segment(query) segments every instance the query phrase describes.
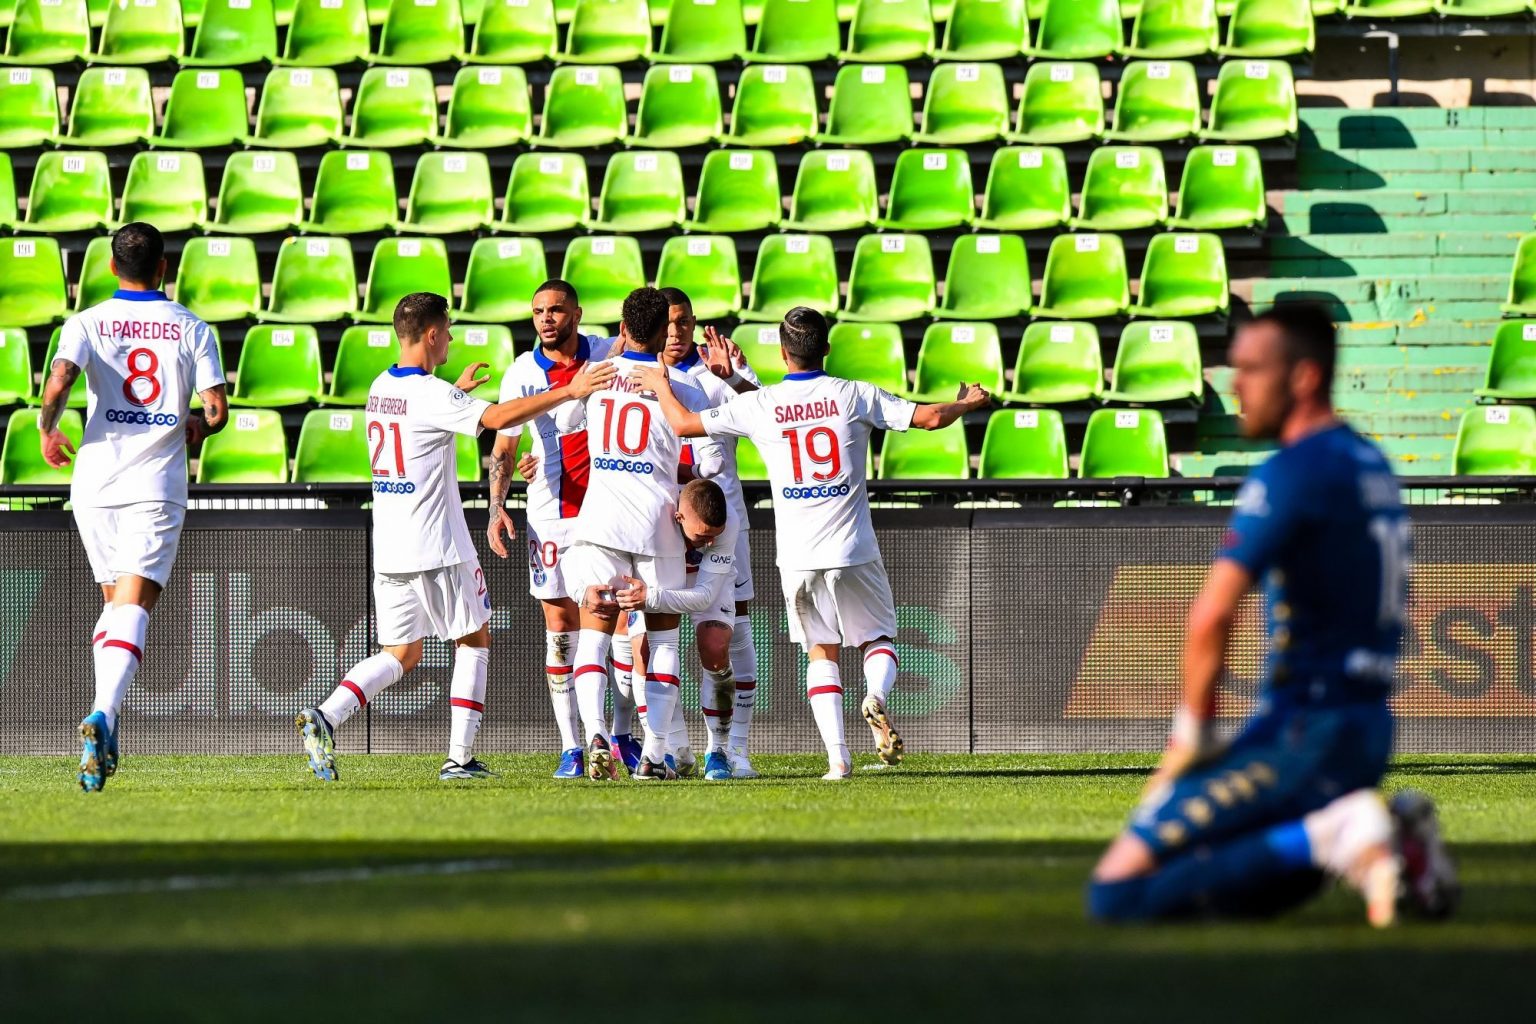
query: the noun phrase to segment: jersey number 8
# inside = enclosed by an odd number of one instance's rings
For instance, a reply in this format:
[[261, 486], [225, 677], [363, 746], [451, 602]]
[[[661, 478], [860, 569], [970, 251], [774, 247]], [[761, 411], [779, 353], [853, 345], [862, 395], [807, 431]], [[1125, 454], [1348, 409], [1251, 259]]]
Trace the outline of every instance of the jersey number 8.
[[[123, 385], [123, 393], [126, 400], [134, 406], [145, 407], [158, 402], [162, 392], [162, 386], [157, 376], [160, 366], [158, 355], [151, 349], [142, 347], [130, 350], [127, 356], [127, 367], [128, 373]], [[145, 390], [138, 382], [147, 382], [147, 392], [141, 396], [140, 392]]]

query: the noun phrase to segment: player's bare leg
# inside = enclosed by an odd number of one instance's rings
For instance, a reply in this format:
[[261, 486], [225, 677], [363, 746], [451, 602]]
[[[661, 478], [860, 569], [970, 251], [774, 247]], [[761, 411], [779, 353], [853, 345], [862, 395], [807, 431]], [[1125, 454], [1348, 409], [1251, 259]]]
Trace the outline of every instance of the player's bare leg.
[[730, 729], [727, 754], [731, 764], [734, 778], [756, 778], [759, 774], [752, 766], [748, 755], [750, 731], [755, 705], [757, 682], [757, 660], [747, 602], [738, 602], [731, 635], [730, 656], [734, 679], [734, 708]]
[[439, 773], [439, 780], [485, 779], [498, 775], [473, 754], [474, 743], [484, 714], [490, 643], [488, 622], [474, 633], [455, 640], [455, 656], [450, 696], [451, 727], [448, 756]]
[[118, 760], [118, 718], [125, 695], [137, 672], [142, 658], [149, 614], [163, 589], [153, 580], [125, 573], [112, 585], [102, 585], [105, 606], [93, 635], [93, 655], [95, 694], [92, 710], [79, 725], [82, 748], [77, 778], [82, 791], [93, 792], [103, 789], [107, 778], [115, 773]]
[[733, 777], [733, 770], [726, 752], [734, 713], [735, 685], [731, 654], [732, 625], [727, 623], [712, 621], [697, 624], [695, 632], [701, 667], [700, 701], [708, 738], [704, 768], [704, 778], [713, 781], [727, 780]]
[[843, 691], [839, 666], [837, 660], [838, 646], [834, 644], [815, 644], [809, 648], [806, 681], [808, 699], [828, 756], [829, 770], [822, 778], [829, 780], [849, 778], [852, 773], [852, 763], [846, 739], [843, 711]]
[[555, 778], [580, 778], [584, 773], [583, 747], [579, 737], [580, 727], [572, 677], [580, 624], [576, 603], [568, 598], [541, 600], [546, 632], [546, 679], [562, 750], [561, 764], [554, 774]]
[[861, 713], [872, 732], [877, 753], [882, 763], [888, 766], [898, 765], [903, 760], [904, 748], [902, 738], [892, 723], [888, 709], [888, 701], [897, 677], [899, 664], [892, 639], [883, 637], [862, 646], [863, 667], [866, 683], [866, 695], [861, 705]]
[[376, 694], [399, 680], [419, 663], [424, 643], [419, 639], [406, 644], [386, 647], [352, 667], [331, 695], [320, 706], [302, 709], [295, 718], [295, 726], [303, 745], [311, 771], [322, 781], [336, 781], [340, 776], [334, 760], [334, 732]]

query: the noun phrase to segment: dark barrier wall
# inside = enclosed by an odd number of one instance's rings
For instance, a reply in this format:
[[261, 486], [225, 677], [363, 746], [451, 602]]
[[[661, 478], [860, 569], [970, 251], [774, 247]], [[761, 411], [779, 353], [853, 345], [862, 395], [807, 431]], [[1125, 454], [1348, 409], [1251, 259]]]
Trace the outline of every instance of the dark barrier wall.
[[[899, 608], [901, 673], [893, 709], [913, 751], [1148, 751], [1161, 745], [1177, 690], [1182, 618], [1220, 533], [1223, 512], [1191, 509], [1079, 509], [1054, 511], [918, 511], [876, 516]], [[191, 513], [174, 577], [152, 619], [145, 662], [124, 712], [124, 744], [134, 752], [265, 753], [293, 751], [292, 714], [327, 695], [345, 669], [369, 652], [372, 634], [367, 514], [347, 511]], [[1395, 699], [1401, 751], [1536, 751], [1536, 538], [1526, 509], [1415, 509], [1417, 562], [1408, 636]], [[74, 725], [88, 708], [92, 692], [89, 634], [101, 607], [84, 556], [65, 514], [12, 512], [0, 517], [0, 753], [62, 753], [74, 748]], [[526, 591], [526, 565], [481, 553], [496, 611], [488, 710], [480, 744], [485, 751], [553, 751], [558, 745], [543, 681], [543, 621]], [[814, 751], [821, 747], [803, 697], [803, 658], [787, 641], [770, 529], [753, 532], [758, 599], [752, 619], [761, 662], [753, 748], [767, 752]], [[346, 725], [338, 737], [343, 751], [434, 752], [445, 748], [451, 649], [430, 640], [423, 666]], [[1246, 608], [1224, 709], [1238, 715], [1251, 706], [1261, 669], [1258, 602]], [[856, 655], [844, 659], [849, 729], [858, 750], [869, 743], [856, 709], [863, 688]], [[702, 741], [695, 668], [683, 690], [698, 743]]]

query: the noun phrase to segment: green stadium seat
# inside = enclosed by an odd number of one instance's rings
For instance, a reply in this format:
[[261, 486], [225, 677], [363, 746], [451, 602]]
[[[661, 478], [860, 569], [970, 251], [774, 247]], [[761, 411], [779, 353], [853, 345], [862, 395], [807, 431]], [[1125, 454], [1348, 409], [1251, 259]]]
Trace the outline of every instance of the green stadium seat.
[[998, 393], [1004, 389], [1003, 361], [996, 324], [984, 321], [971, 323], [939, 322], [931, 324], [925, 329], [916, 364], [915, 383], [910, 396], [916, 401], [945, 402], [954, 400], [962, 384], [978, 382], [991, 393]]
[[712, 144], [722, 133], [722, 105], [715, 70], [707, 65], [676, 64], [652, 67], [645, 76], [633, 135], [629, 141], [631, 146], [660, 149], [678, 149]]
[[498, 323], [521, 322], [531, 319], [531, 298], [537, 286], [549, 278], [543, 242], [533, 238], [480, 238], [471, 249], [459, 308], [454, 312], [454, 319], [472, 323]]
[[341, 98], [336, 73], [328, 68], [293, 67], [272, 69], [266, 77], [257, 109], [254, 134], [247, 140], [249, 145], [266, 148], [294, 149], [326, 146], [341, 135], [343, 122]]
[[1121, 13], [1118, 0], [1050, 0], [1037, 24], [1034, 45], [1026, 50], [1027, 56], [1039, 60], [1094, 60], [1108, 57], [1122, 49], [1123, 42]]
[[248, 330], [241, 345], [235, 381], [229, 400], [231, 405], [275, 408], [308, 404], [318, 400], [323, 389], [319, 338], [314, 326], [301, 325], [257, 325]]
[[8, 154], [0, 150], [0, 228], [8, 227], [16, 223], [18, 207], [12, 164]]
[[375, 27], [382, 26], [387, 18], [391, 0], [365, 0], [368, 22], [370, 26]]
[[848, 46], [842, 55], [844, 60], [877, 63], [898, 63], [930, 56], [934, 48], [934, 18], [927, 0], [857, 0], [848, 35]]
[[30, 402], [34, 396], [30, 350], [26, 331], [21, 328], [0, 328], [0, 405], [16, 405]]
[[338, 67], [357, 63], [367, 58], [370, 46], [368, 10], [364, 0], [297, 0], [285, 39], [282, 64], [306, 67]]
[[614, 144], [627, 135], [628, 119], [621, 74], [617, 67], [581, 67], [561, 66], [553, 71], [546, 91], [540, 132], [534, 143], [541, 146], [566, 149], [588, 149]]
[[210, 226], [218, 231], [239, 234], [266, 234], [287, 232], [295, 228], [303, 219], [303, 195], [297, 160], [291, 152], [242, 151], [231, 154], [225, 166]]
[[798, 65], [750, 65], [743, 69], [736, 88], [729, 131], [722, 141], [726, 144], [753, 147], [791, 146], [813, 139], [818, 129], [816, 93], [810, 68]]
[[649, 19], [653, 28], [663, 29], [670, 19], [672, 9], [674, 5], [673, 0], [651, 0], [647, 5], [649, 12]]
[[157, 146], [180, 149], [228, 148], [243, 139], [250, 133], [242, 74], [237, 69], [189, 70], [179, 71], [173, 81], [166, 105], [160, 135], [145, 140]]
[[154, 134], [154, 115], [149, 76], [143, 68], [93, 68], [82, 71], [73, 94], [67, 134], [59, 142], [66, 145], [95, 148], [102, 148], [134, 144]]
[[[766, 464], [761, 454], [748, 438], [742, 437], [737, 439], [736, 458], [738, 476], [739, 480], [759, 482], [768, 480]], [[531, 435], [526, 430], [523, 435], [525, 439]]]
[[[969, 454], [963, 422], [958, 421], [936, 430], [915, 429], [903, 432], [887, 431], [881, 449], [878, 479], [945, 480], [965, 480], [970, 476]], [[954, 398], [952, 393], [946, 400]]]
[[567, 30], [565, 51], [558, 58], [565, 63], [609, 65], [627, 63], [646, 59], [650, 56], [652, 25], [645, 0], [578, 0]]
[[82, 257], [79, 269], [75, 275], [76, 295], [74, 310], [79, 311], [89, 308], [111, 297], [117, 289], [117, 280], [111, 269], [111, 237], [99, 236], [90, 240]]
[[[89, 404], [89, 398], [86, 375], [82, 374], [76, 378], [66, 399], [66, 407], [70, 409], [86, 409]], [[47, 368], [51, 368], [56, 356], [62, 332], [62, 327], [55, 327], [51, 333], [49, 342], [46, 347], [42, 365], [46, 382]], [[40, 392], [37, 399], [41, 399]]]
[[554, 0], [554, 7], [558, 24], [563, 25], [568, 25], [574, 13], [576, 0]]
[[179, 61], [185, 67], [225, 67], [246, 66], [273, 62], [278, 54], [276, 23], [271, 0], [209, 0], [197, 25], [189, 55]]
[[163, 64], [178, 61], [184, 51], [184, 33], [179, 0], [135, 0], [131, 3], [113, 3], [109, 5], [93, 62], [115, 65], [140, 65]]
[[[288, 324], [326, 323], [345, 319], [357, 309], [357, 288], [352, 247], [345, 238], [304, 236], [286, 238], [278, 250], [268, 309], [259, 319]], [[272, 401], [258, 401], [254, 404], [288, 404]]]
[[552, 58], [558, 48], [558, 29], [554, 8], [549, 0], [486, 0], [481, 15], [475, 27], [469, 52], [462, 57], [466, 62], [503, 65], [515, 65], [536, 63]]
[[504, 205], [503, 218], [496, 226], [498, 231], [521, 233], [543, 233], [568, 231], [581, 225], [588, 217], [590, 201], [586, 161], [581, 154], [523, 153], [514, 161]]
[[1194, 65], [1184, 61], [1137, 61], [1126, 66], [1119, 87], [1111, 130], [1105, 134], [1105, 140], [1144, 143], [1181, 141], [1195, 136], [1201, 131], [1201, 92]]
[[833, 150], [820, 149], [807, 152], [801, 159], [790, 201], [789, 217], [782, 224], [784, 230], [818, 232], [860, 230], [871, 226], [878, 219], [878, 189], [872, 155], [866, 150]]
[[139, 152], [130, 163], [121, 199], [120, 222], [146, 221], [165, 233], [190, 231], [205, 221], [207, 216], [207, 199], [203, 161], [198, 154], [190, 152]]
[[1023, 239], [1016, 235], [971, 234], [959, 236], [953, 244], [947, 269], [943, 300], [935, 314], [939, 318], [962, 320], [993, 320], [1012, 319], [1027, 311], [1032, 303], [1030, 269]]
[[[831, 241], [826, 235], [783, 234], [766, 236], [759, 248], [751, 288], [749, 305], [741, 311], [740, 318], [749, 321], [779, 321], [790, 308], [805, 304], [831, 317], [839, 307], [839, 282], [837, 266]], [[749, 358], [755, 369], [759, 364]]]
[[[764, 387], [781, 382], [788, 371], [781, 351], [779, 324], [741, 323], [732, 331], [731, 339], [742, 351], [747, 362], [758, 376]], [[765, 472], [755, 479], [767, 479]], [[738, 446], [738, 461], [743, 450]]]
[[388, 323], [392, 321], [395, 306], [405, 295], [420, 291], [430, 291], [446, 296], [452, 296], [452, 283], [445, 244], [440, 238], [384, 238], [377, 243], [372, 254], [363, 303], [352, 319], [364, 323]]
[[464, 67], [457, 72], [448, 105], [443, 135], [433, 137], [432, 141], [437, 147], [486, 151], [525, 143], [532, 135], [532, 117], [528, 84], [523, 69], [516, 67]]
[[[1221, 55], [1240, 58], [1282, 58], [1310, 56], [1315, 46], [1315, 23], [1309, 0], [1243, 0], [1237, 6], [1229, 23], [1225, 45], [1219, 48]], [[1515, 6], [1522, 11], [1528, 8], [1527, 4], [1505, 0], [1506, 6]]]
[[957, 149], [924, 150], [910, 149], [899, 153], [890, 187], [886, 215], [879, 223], [882, 228], [912, 231], [928, 231], [968, 225], [974, 216], [974, 196], [969, 159], [965, 151]]
[[728, 233], [762, 231], [777, 226], [781, 218], [780, 189], [776, 160], [771, 152], [763, 150], [743, 151], [715, 150], [706, 154], [700, 176], [693, 217], [687, 224], [688, 230], [706, 233]]
[[927, 238], [921, 234], [864, 235], [857, 243], [849, 276], [846, 309], [840, 316], [852, 322], [895, 322], [911, 320], [930, 315], [935, 305], [935, 277], [931, 253]]
[[1122, 315], [1130, 305], [1128, 276], [1122, 240], [1118, 235], [1104, 234], [1059, 235], [1052, 240], [1043, 277], [1040, 302], [1032, 310], [1032, 317], [1047, 319], [1092, 320]]
[[[293, 480], [299, 483], [371, 483], [371, 474], [364, 412], [361, 408], [351, 409], [320, 409], [307, 412], [302, 424], [294, 455]], [[393, 342], [391, 348], [390, 365], [395, 361]]]
[[69, 152], [50, 151], [39, 154], [33, 174], [26, 214], [20, 229], [48, 234], [91, 231], [106, 227], [113, 221], [113, 199], [106, 155], [100, 152]]
[[1137, 303], [1129, 311], [1134, 318], [1177, 319], [1212, 315], [1226, 316], [1230, 302], [1227, 271], [1222, 242], [1217, 235], [1203, 233], [1169, 233], [1155, 236], [1149, 244], [1141, 277]]
[[939, 60], [986, 61], [1012, 60], [1018, 58], [1029, 44], [1029, 25], [1026, 0], [956, 0], [947, 21], [942, 46], [933, 55]]
[[478, 439], [467, 435], [456, 434], [454, 438], [456, 454], [457, 480], [461, 482], [477, 482], [483, 478], [484, 467]]
[[[1333, 15], [1338, 13], [1343, 0], [1311, 0], [1310, 6], [1314, 19]], [[1219, 3], [1225, 3], [1229, 0], [1219, 0]], [[1235, 9], [1235, 0], [1232, 1]], [[1224, 12], [1230, 15], [1232, 12]]]
[[54, 74], [46, 68], [10, 67], [0, 77], [0, 146], [7, 150], [34, 148], [52, 140], [58, 132], [60, 115]]
[[1507, 400], [1536, 400], [1536, 320], [1515, 320], [1501, 323], [1496, 333], [1487, 366], [1484, 386], [1476, 390], [1477, 397]]
[[1082, 190], [1079, 213], [1072, 223], [1074, 229], [1098, 231], [1130, 231], [1159, 227], [1168, 217], [1168, 192], [1161, 152], [1154, 147], [1136, 146], [1103, 146], [1094, 150], [1089, 160]]
[[903, 65], [846, 65], [839, 69], [834, 84], [827, 117], [827, 130], [817, 138], [824, 145], [876, 145], [905, 141], [913, 132], [913, 116], [908, 75]]
[[904, 394], [907, 390], [905, 359], [901, 328], [897, 324], [879, 323], [838, 323], [832, 326], [829, 337], [830, 351], [824, 368], [832, 376], [870, 383], [894, 394]]
[[1086, 142], [1097, 138], [1104, 133], [1105, 118], [1100, 76], [1096, 67], [1087, 63], [1057, 63], [1044, 62], [1031, 65], [1026, 75], [1016, 119], [1015, 131], [1008, 137], [1013, 141], [1035, 144], [1060, 144]]
[[346, 145], [374, 148], [399, 148], [420, 146], [437, 133], [437, 110], [435, 89], [431, 72], [425, 68], [370, 68], [363, 75], [353, 100], [350, 131], [343, 141]]
[[67, 310], [67, 296], [61, 255], [57, 241], [52, 238], [0, 238], [0, 324], [16, 327], [42, 326], [62, 320]]
[[1064, 153], [1056, 147], [1004, 147], [994, 151], [988, 175], [981, 213], [974, 223], [981, 230], [1034, 231], [1058, 228], [1068, 223], [1071, 217], [1071, 190]]
[[1002, 410], [994, 412], [989, 419], [982, 445], [978, 475], [982, 479], [1066, 479], [1069, 475], [1068, 448], [1061, 414], [1055, 409], [1039, 410]]
[[1525, 235], [1520, 239], [1512, 266], [1507, 301], [1500, 306], [1505, 316], [1536, 316], [1536, 235]]
[[920, 128], [913, 138], [918, 144], [945, 145], [967, 145], [994, 141], [1006, 134], [1009, 127], [1009, 96], [1001, 66], [994, 63], [948, 63], [935, 66], [926, 90]]
[[1219, 38], [1215, 0], [1144, 0], [1134, 22], [1129, 44], [1123, 52], [1126, 57], [1167, 60], [1203, 57], [1215, 51]]
[[1158, 411], [1144, 409], [1098, 409], [1089, 418], [1080, 458], [1079, 473], [1080, 478], [1144, 477], [1165, 479], [1169, 474], [1168, 450], [1163, 419]]
[[1187, 403], [1199, 406], [1204, 394], [1204, 381], [1197, 333], [1193, 324], [1183, 321], [1154, 322], [1138, 321], [1127, 325], [1121, 336], [1108, 391], [1103, 396], [1107, 401], [1140, 404]]
[[[1521, 15], [1531, 11], [1531, 4], [1526, 0], [1435, 0], [1434, 8], [1437, 13], [1446, 18], [1481, 18], [1485, 17], [1500, 18]], [[1319, 13], [1314, 9], [1313, 14]]]
[[262, 303], [261, 283], [255, 246], [251, 239], [240, 237], [197, 237], [189, 240], [183, 248], [172, 297], [200, 318], [210, 323], [238, 321], [253, 317], [260, 311]]
[[465, 45], [464, 25], [459, 0], [390, 0], [376, 51], [369, 55], [370, 62], [376, 64], [424, 66], [443, 64], [456, 60]]
[[598, 201], [596, 216], [587, 225], [593, 230], [608, 233], [635, 233], [670, 230], [686, 220], [686, 198], [680, 161], [673, 151], [623, 152], [613, 154], [608, 161]]
[[[16, 409], [10, 415], [0, 456], [0, 484], [13, 485], [58, 485], [70, 483], [74, 462], [60, 468], [53, 468], [43, 461], [41, 450], [41, 435], [37, 425], [39, 409]], [[67, 409], [59, 416], [59, 429], [77, 448], [83, 436], [83, 423], [79, 410]]]
[[688, 294], [696, 317], [702, 320], [723, 319], [734, 315], [741, 305], [741, 284], [736, 244], [728, 235], [706, 236], [671, 236], [663, 246], [656, 278], [658, 288], [676, 287]]
[[1216, 141], [1247, 142], [1295, 137], [1298, 129], [1297, 102], [1292, 71], [1289, 65], [1281, 61], [1239, 60], [1224, 63], [1221, 68], [1211, 106], [1209, 127], [1200, 135], [1204, 139]]
[[323, 154], [316, 177], [309, 219], [300, 226], [307, 232], [339, 235], [360, 234], [386, 231], [397, 219], [399, 214], [392, 161], [388, 153], [380, 151], [350, 151], [332, 150]]
[[1102, 358], [1098, 332], [1092, 323], [1076, 322], [1051, 323], [1038, 321], [1029, 324], [1024, 333], [1015, 362], [1013, 387], [1004, 395], [1009, 402], [1036, 405], [1052, 405], [1090, 402], [1099, 399], [1104, 389]]
[[747, 60], [780, 63], [811, 64], [830, 60], [839, 54], [841, 37], [836, 0], [764, 0]]
[[338, 347], [329, 389], [322, 400], [327, 405], [360, 407], [365, 405], [372, 382], [397, 360], [398, 345], [392, 331], [387, 325], [354, 325], [343, 330]]
[[[226, 429], [205, 439], [201, 448], [196, 477], [196, 483], [219, 484], [279, 484], [287, 481], [288, 461], [285, 438], [280, 414], [272, 409], [243, 408], [232, 412]], [[243, 349], [241, 362], [243, 368], [247, 349]]]
[[492, 383], [486, 385], [487, 394], [483, 396], [495, 401], [496, 390], [516, 356], [514, 341], [510, 328], [504, 325], [468, 324], [455, 323], [452, 328], [452, 340], [448, 350], [447, 361], [435, 370], [436, 375], [446, 381], [455, 382], [469, 365], [476, 363], [487, 363]]
[[574, 238], [566, 248], [561, 277], [576, 288], [585, 315], [596, 321], [615, 321], [620, 318], [623, 301], [631, 291], [647, 284], [638, 241], [630, 236], [587, 236]]
[[40, 68], [86, 59], [90, 53], [90, 28], [86, 0], [15, 0], [13, 21], [6, 37], [5, 51], [0, 63], [33, 66]]
[[[1536, 475], [1536, 410], [1528, 406], [1500, 405], [1467, 409], [1461, 419], [1453, 451], [1453, 474], [1459, 476]], [[7, 435], [7, 453], [11, 449]]]
[[1434, 13], [1435, 4], [1434, 0], [1344, 0], [1339, 6], [1340, 13], [1350, 18], [1394, 19], [1423, 17]]
[[710, 64], [733, 61], [747, 51], [747, 41], [740, 0], [673, 0], [664, 25], [659, 50], [650, 58], [657, 62], [699, 63]]
[[470, 232], [489, 227], [495, 220], [494, 193], [487, 156], [478, 152], [426, 152], [418, 159], [407, 199], [405, 215], [395, 226], [399, 231], [443, 235]]
[[1262, 230], [1268, 220], [1262, 165], [1258, 151], [1250, 146], [1198, 146], [1189, 151], [1180, 185], [1177, 210], [1167, 225], [1174, 230], [1217, 231], [1247, 229]]

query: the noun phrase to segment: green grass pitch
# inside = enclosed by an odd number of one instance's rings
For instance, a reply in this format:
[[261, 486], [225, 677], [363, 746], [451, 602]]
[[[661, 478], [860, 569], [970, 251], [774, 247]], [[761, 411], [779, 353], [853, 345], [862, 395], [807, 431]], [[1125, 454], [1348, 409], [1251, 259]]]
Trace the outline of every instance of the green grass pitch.
[[1259, 1021], [1527, 1019], [1536, 996], [1536, 758], [1435, 756], [1400, 758], [1387, 787], [1419, 786], [1436, 796], [1462, 867], [1467, 896], [1457, 920], [1372, 933], [1354, 896], [1340, 890], [1277, 922], [1105, 928], [1084, 921], [1080, 888], [1098, 852], [1121, 824], [1151, 762], [1147, 756], [913, 756], [902, 769], [823, 784], [820, 758], [760, 758], [768, 777], [756, 782], [599, 785], [550, 781], [551, 757], [489, 756], [505, 777], [484, 783], [437, 783], [435, 756], [344, 757], [341, 784], [317, 784], [297, 756], [252, 758], [130, 757], [102, 795], [79, 794], [67, 758], [0, 758], [0, 1018], [17, 1022], [54, 1019], [255, 1021], [308, 1020], [553, 1021], [595, 1017], [617, 1021], [949, 1021], [1002, 1015], [1023, 1021]]

